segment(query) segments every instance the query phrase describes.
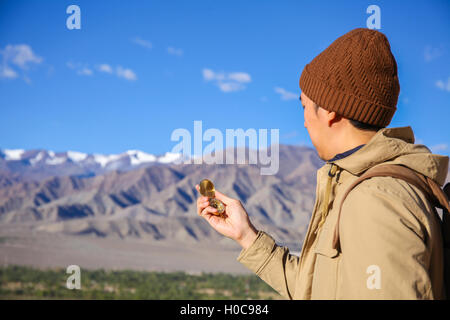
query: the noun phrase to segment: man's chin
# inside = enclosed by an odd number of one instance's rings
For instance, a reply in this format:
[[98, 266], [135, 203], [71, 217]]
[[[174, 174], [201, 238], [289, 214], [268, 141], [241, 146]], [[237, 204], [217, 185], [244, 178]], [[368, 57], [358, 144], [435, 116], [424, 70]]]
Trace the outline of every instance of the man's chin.
[[319, 158], [324, 161], [326, 162], [327, 161], [330, 159], [332, 159], [323, 155], [318, 151], [317, 152], [317, 148], [316, 147], [316, 151], [317, 153]]

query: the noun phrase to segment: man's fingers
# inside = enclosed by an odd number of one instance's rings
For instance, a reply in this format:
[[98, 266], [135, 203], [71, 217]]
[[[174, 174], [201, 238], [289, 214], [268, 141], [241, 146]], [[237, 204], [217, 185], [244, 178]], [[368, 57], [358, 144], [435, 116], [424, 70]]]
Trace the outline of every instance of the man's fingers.
[[204, 209], [209, 206], [209, 201], [207, 200], [202, 202], [200, 199], [198, 202], [197, 200], [197, 212], [200, 216], [203, 209]]
[[204, 216], [209, 214], [213, 214], [217, 212], [217, 209], [210, 206], [206, 207], [206, 208], [202, 210], [201, 215]]
[[216, 211], [218, 210], [212, 207], [206, 207], [202, 212], [202, 217], [209, 222], [208, 223], [214, 228], [216, 228], [218, 224], [220, 224], [223, 219], [223, 218], [214, 214], [214, 212], [218, 212]]
[[208, 202], [209, 201], [208, 197], [201, 197], [197, 198], [197, 205], [199, 205], [205, 202]]
[[[227, 205], [234, 201], [236, 199], [231, 198], [220, 192], [216, 190], [215, 191], [215, 197], [220, 200], [225, 204]], [[196, 190], [200, 192], [200, 187], [198, 184], [195, 186]]]

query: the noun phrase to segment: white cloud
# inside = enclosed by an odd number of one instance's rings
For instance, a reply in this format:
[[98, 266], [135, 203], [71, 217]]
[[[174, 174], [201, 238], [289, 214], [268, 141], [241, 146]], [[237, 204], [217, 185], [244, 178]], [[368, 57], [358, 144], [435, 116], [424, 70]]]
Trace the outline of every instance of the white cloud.
[[447, 80], [446, 84], [445, 81], [440, 80], [436, 81], [436, 86], [440, 89], [445, 91], [450, 92], [450, 76]]
[[442, 144], [438, 144], [430, 147], [430, 150], [434, 153], [441, 152], [439, 151], [444, 151], [448, 149], [448, 145], [444, 143], [440, 143]]
[[75, 63], [71, 61], [70, 61], [65, 64], [69, 67], [69, 68], [76, 71], [76, 74], [84, 76], [91, 76], [93, 75], [93, 71], [88, 65], [79, 63]]
[[102, 64], [98, 66], [98, 70], [102, 72], [109, 73], [113, 73], [113, 71], [112, 67], [108, 64]]
[[204, 79], [208, 81], [211, 80], [215, 79], [215, 74], [212, 70], [208, 69], [203, 69], [202, 71]]
[[121, 77], [127, 80], [133, 81], [137, 79], [137, 77], [136, 75], [131, 69], [123, 68], [120, 66], [116, 68], [116, 73], [118, 77]]
[[66, 63], [67, 67], [69, 67], [71, 69], [76, 69], [79, 65], [80, 64], [76, 64], [70, 61]]
[[275, 87], [274, 89], [276, 93], [280, 94], [281, 96], [281, 100], [285, 100], [285, 101], [289, 100], [298, 99], [299, 97], [299, 95], [288, 91], [284, 89], [279, 87]]
[[242, 90], [246, 87], [245, 86], [239, 83], [233, 82], [219, 82], [218, 85], [221, 91], [226, 92], [230, 92]]
[[442, 47], [442, 46], [438, 48], [428, 45], [425, 47], [424, 54], [424, 58], [426, 62], [429, 62], [438, 58], [443, 55], [444, 51]]
[[[22, 70], [27, 70], [31, 64], [40, 64], [43, 59], [35, 54], [30, 46], [25, 44], [15, 45], [8, 44], [3, 50], [0, 50], [0, 54], [2, 57], [2, 62], [0, 66], [0, 78], [6, 78], [13, 79], [19, 77], [18, 69]], [[25, 81], [30, 80], [25, 74], [24, 77]], [[16, 66], [16, 69], [12, 68]]]
[[93, 75], [93, 71], [90, 69], [86, 67], [83, 67], [83, 68], [77, 71], [77, 74], [81, 75], [85, 75], [89, 76]]
[[[96, 69], [100, 72], [111, 74], [113, 74], [120, 78], [127, 79], [125, 80], [133, 81], [137, 80], [137, 76], [135, 72], [131, 69], [120, 66], [115, 67], [115, 71], [111, 65], [105, 63], [101, 63], [103, 64], [97, 65]], [[75, 70], [78, 75], [83, 75], [90, 76], [94, 75], [93, 69], [89, 67], [89, 65], [78, 63], [68, 62], [67, 65], [70, 69]]]
[[204, 79], [208, 81], [213, 80], [215, 80], [220, 81], [225, 79], [225, 75], [222, 73], [215, 73], [213, 70], [209, 69], [204, 69], [202, 70]]
[[136, 37], [132, 39], [132, 42], [138, 45], [148, 49], [152, 49], [153, 46], [151, 42], [147, 40], [141, 39], [140, 37]]
[[9, 79], [17, 78], [18, 76], [17, 72], [16, 72], [12, 69], [6, 65], [4, 66], [0, 66], [0, 78], [11, 78]]
[[236, 91], [243, 90], [247, 87], [243, 83], [251, 83], [251, 77], [248, 73], [240, 72], [233, 72], [229, 73], [221, 72], [214, 72], [213, 70], [204, 68], [202, 71], [204, 80], [208, 81], [212, 81], [218, 86], [221, 91], [226, 92], [231, 92]]
[[2, 53], [4, 60], [8, 62], [14, 64], [18, 66], [22, 69], [26, 69], [30, 63], [34, 63], [38, 64], [42, 62], [42, 58], [35, 55], [32, 50], [30, 46], [23, 44], [19, 45], [7, 45], [3, 51], [2, 49]]
[[183, 51], [182, 49], [178, 49], [173, 47], [168, 47], [167, 52], [168, 50], [168, 53], [172, 55], [181, 56], [183, 55]]
[[251, 82], [251, 78], [249, 74], [241, 72], [236, 72], [234, 73], [230, 73], [228, 76], [228, 77], [230, 80], [234, 80], [241, 83], [246, 83]]

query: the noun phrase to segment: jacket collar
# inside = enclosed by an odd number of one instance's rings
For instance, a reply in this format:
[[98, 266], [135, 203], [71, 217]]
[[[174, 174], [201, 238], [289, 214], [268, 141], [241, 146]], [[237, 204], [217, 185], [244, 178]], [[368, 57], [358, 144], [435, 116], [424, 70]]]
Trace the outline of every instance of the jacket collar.
[[346, 151], [342, 153], [337, 154], [331, 159], [327, 161], [329, 163], [334, 162], [338, 160], [348, 156], [360, 149], [360, 148], [364, 146], [364, 144], [363, 144], [351, 149]]
[[434, 154], [425, 146], [421, 144], [414, 144], [415, 140], [413, 130], [409, 125], [405, 127], [385, 128], [381, 129], [373, 136], [369, 142], [353, 153], [341, 159], [336, 160], [329, 163], [334, 163], [341, 168], [348, 171], [354, 175], [359, 175], [368, 169], [378, 164], [386, 162], [404, 165], [431, 178], [441, 185], [444, 183], [448, 172], [449, 157], [440, 155]]

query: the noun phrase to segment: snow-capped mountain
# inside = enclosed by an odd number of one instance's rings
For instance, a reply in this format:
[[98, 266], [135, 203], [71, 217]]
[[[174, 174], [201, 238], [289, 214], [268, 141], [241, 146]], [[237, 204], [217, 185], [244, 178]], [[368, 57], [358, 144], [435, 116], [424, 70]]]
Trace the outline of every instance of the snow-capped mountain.
[[[276, 175], [260, 175], [260, 165], [182, 164], [172, 163], [177, 156], [169, 153], [158, 156], [134, 150], [115, 155], [86, 154], [69, 151], [60, 153], [43, 150], [2, 150], [0, 161], [0, 195], [0, 226], [12, 223], [15, 227], [23, 222], [25, 228], [32, 226], [38, 232], [58, 233], [59, 235], [131, 238], [142, 238], [151, 241], [173, 241], [216, 244], [224, 239], [196, 214], [196, 199], [199, 195], [194, 186], [206, 177], [211, 179], [224, 193], [243, 202], [254, 222], [264, 225], [264, 229], [276, 236], [279, 241], [286, 242], [290, 239], [301, 239], [301, 233], [306, 232], [307, 223], [314, 201], [316, 171], [322, 164], [315, 151], [308, 147], [279, 145], [280, 169]], [[22, 174], [19, 178], [9, 175], [4, 172]]]
[[159, 156], [151, 154], [138, 150], [129, 150], [119, 154], [89, 154], [75, 151], [55, 152], [51, 150], [38, 149], [34, 150], [14, 149], [0, 149], [0, 171], [4, 173], [8, 173], [13, 176], [25, 177], [27, 179], [39, 180], [51, 176], [75, 175], [82, 176], [86, 175], [91, 176], [104, 173], [112, 170], [127, 171], [146, 166], [171, 164], [182, 159], [182, 155], [169, 152]]

